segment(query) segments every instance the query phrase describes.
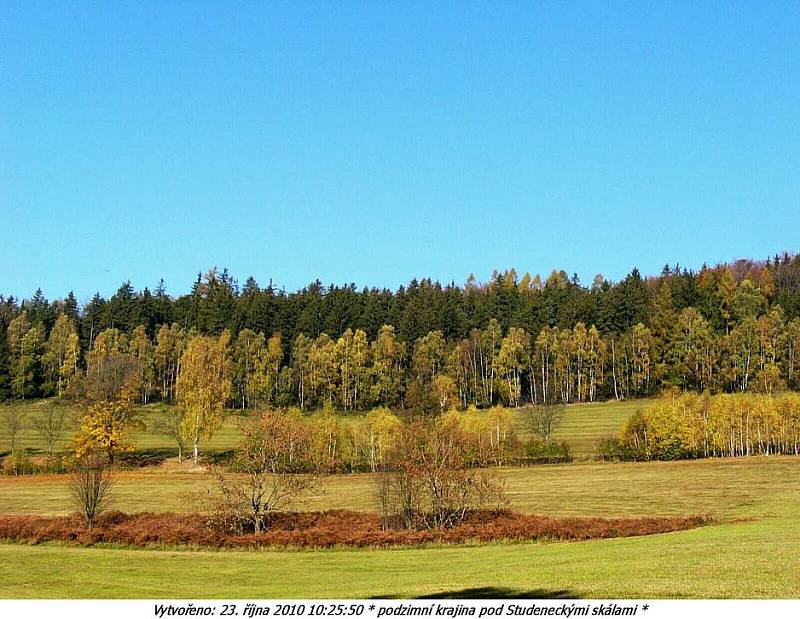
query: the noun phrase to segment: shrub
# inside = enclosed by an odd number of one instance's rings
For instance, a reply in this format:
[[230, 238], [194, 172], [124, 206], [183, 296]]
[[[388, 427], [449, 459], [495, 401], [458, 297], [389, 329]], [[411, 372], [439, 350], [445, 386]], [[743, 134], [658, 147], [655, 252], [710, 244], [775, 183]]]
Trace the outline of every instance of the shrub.
[[13, 453], [5, 458], [3, 462], [3, 470], [4, 474], [17, 476], [20, 475], [32, 474], [36, 472], [36, 468], [33, 462], [27, 454], [24, 451], [22, 452]]
[[234, 530], [260, 532], [264, 527], [270, 514], [292, 507], [316, 485], [316, 476], [302, 471], [310, 457], [312, 435], [308, 424], [298, 415], [269, 410], [241, 424], [242, 437], [238, 443], [233, 464], [235, 474], [227, 474], [219, 470], [217, 474], [219, 493], [210, 511], [208, 524], [213, 528], [225, 531]]
[[524, 457], [526, 463], [531, 464], [552, 464], [570, 462], [573, 460], [568, 443], [564, 442], [560, 443], [549, 441], [546, 442], [536, 438], [533, 438], [525, 444]]
[[597, 454], [600, 459], [606, 461], [631, 461], [642, 460], [646, 458], [646, 454], [637, 449], [634, 445], [615, 437], [606, 437], [599, 442], [597, 448]]
[[402, 526], [411, 529], [429, 529], [450, 528], [461, 524], [469, 510], [484, 508], [490, 504], [503, 502], [503, 486], [495, 471], [470, 467], [471, 447], [469, 438], [456, 418], [444, 416], [433, 420], [421, 420], [408, 423], [403, 427], [393, 448], [387, 458], [384, 472], [378, 476], [376, 493], [384, 527]]

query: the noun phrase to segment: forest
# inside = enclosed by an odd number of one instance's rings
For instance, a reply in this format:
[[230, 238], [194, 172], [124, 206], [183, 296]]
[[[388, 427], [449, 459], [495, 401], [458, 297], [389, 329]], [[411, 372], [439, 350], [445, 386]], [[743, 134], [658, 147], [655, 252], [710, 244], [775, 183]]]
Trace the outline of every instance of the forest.
[[517, 406], [527, 403], [564, 403], [645, 397], [669, 388], [714, 393], [756, 392], [769, 394], [800, 387], [800, 255], [784, 253], [763, 261], [745, 260], [693, 270], [665, 267], [658, 276], [643, 277], [637, 269], [616, 283], [597, 275], [589, 286], [559, 270], [544, 278], [511, 270], [496, 273], [484, 284], [471, 275], [463, 286], [416, 279], [396, 290], [323, 285], [318, 281], [294, 293], [259, 284], [250, 276], [242, 287], [227, 271], [214, 268], [198, 276], [189, 294], [170, 297], [164, 284], [138, 291], [127, 281], [108, 300], [98, 294], [81, 306], [73, 293], [50, 302], [39, 289], [29, 300], [0, 295], [0, 399], [21, 399], [70, 395], [71, 384], [90, 367], [93, 358], [121, 357], [136, 365], [139, 401], [174, 401], [182, 355], [193, 336], [218, 335], [224, 342], [225, 367], [231, 381], [228, 407], [291, 406], [314, 410], [325, 405], [345, 411], [387, 406], [438, 412], [466, 407]]

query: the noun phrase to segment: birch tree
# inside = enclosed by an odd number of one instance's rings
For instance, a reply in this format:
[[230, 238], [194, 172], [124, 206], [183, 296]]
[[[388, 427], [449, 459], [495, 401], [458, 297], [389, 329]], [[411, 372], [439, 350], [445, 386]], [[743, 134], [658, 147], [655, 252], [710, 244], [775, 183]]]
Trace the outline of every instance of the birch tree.
[[176, 385], [178, 405], [183, 407], [185, 413], [183, 421], [186, 436], [190, 437], [193, 448], [193, 460], [196, 465], [199, 457], [199, 441], [210, 439], [222, 423], [225, 406], [231, 395], [232, 385], [230, 376], [231, 364], [229, 351], [230, 334], [225, 330], [219, 337], [195, 336], [188, 343], [181, 357], [180, 370]]

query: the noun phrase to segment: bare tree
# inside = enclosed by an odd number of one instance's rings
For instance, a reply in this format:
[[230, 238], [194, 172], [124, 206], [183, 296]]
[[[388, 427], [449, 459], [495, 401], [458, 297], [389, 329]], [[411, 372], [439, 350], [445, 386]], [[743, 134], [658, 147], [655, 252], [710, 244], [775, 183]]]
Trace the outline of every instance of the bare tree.
[[470, 467], [470, 443], [457, 421], [440, 418], [433, 420], [412, 422], [405, 425], [395, 446], [387, 461], [386, 470], [378, 476], [376, 493], [385, 528], [397, 523], [407, 528], [448, 528], [460, 525], [469, 511], [500, 504], [504, 501], [502, 484], [493, 470]]
[[110, 505], [110, 494], [114, 481], [112, 468], [104, 457], [97, 454], [91, 454], [77, 461], [71, 475], [70, 488], [74, 503], [83, 515], [87, 528], [91, 530], [97, 517]]
[[300, 416], [270, 410], [241, 425], [242, 439], [238, 442], [234, 465], [236, 472], [228, 474], [217, 472], [220, 494], [218, 509], [223, 512], [222, 523], [242, 529], [246, 526], [257, 533], [265, 529], [268, 517], [272, 513], [290, 508], [315, 487], [317, 479], [314, 471], [309, 469], [311, 462], [311, 431], [308, 425]]
[[10, 446], [10, 450], [13, 455], [16, 451], [16, 440], [19, 433], [24, 427], [26, 419], [26, 414], [21, 407], [12, 405], [5, 405], [0, 410], [0, 423], [9, 440]]
[[185, 409], [180, 406], [170, 406], [156, 425], [156, 430], [161, 434], [173, 440], [178, 450], [178, 461], [181, 462], [187, 445], [187, 440], [184, 427]]
[[67, 409], [52, 402], [48, 402], [44, 407], [40, 415], [33, 418], [32, 425], [35, 430], [46, 444], [48, 459], [52, 459], [54, 448], [61, 435], [66, 423], [67, 415]]
[[564, 409], [564, 405], [550, 404], [534, 404], [524, 409], [525, 421], [530, 431], [547, 443], [550, 439], [553, 432], [560, 423], [563, 417]]

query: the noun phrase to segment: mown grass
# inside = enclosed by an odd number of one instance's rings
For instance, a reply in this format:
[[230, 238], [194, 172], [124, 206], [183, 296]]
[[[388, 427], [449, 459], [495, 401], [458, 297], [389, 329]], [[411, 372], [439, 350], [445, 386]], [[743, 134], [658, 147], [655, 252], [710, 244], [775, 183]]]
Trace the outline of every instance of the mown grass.
[[617, 401], [599, 403], [577, 404], [566, 407], [563, 419], [552, 435], [555, 441], [566, 441], [570, 446], [573, 455], [580, 457], [594, 456], [599, 441], [610, 436], [618, 437], [625, 424], [634, 413], [652, 404], [653, 400], [642, 400]]
[[[500, 469], [510, 506], [514, 509], [538, 514], [604, 516], [676, 515], [711, 513], [725, 519], [769, 515], [768, 506], [786, 501], [797, 506], [800, 516], [800, 459], [786, 456], [670, 462], [623, 463], [596, 462]], [[122, 511], [195, 511], [198, 504], [192, 499], [214, 484], [208, 473], [154, 469], [119, 472], [114, 492], [114, 507]], [[56, 515], [73, 511], [66, 475], [37, 475], [0, 478], [0, 513]], [[375, 511], [374, 478], [368, 474], [323, 476], [318, 490], [303, 504], [305, 510], [339, 509]]]
[[[608, 436], [617, 436], [627, 420], [635, 411], [648, 405], [650, 400], [621, 401], [568, 405], [561, 423], [554, 433], [554, 440], [568, 442], [574, 455], [582, 459], [594, 455], [598, 441]], [[43, 408], [49, 406], [60, 408], [67, 412], [68, 422], [55, 447], [57, 451], [67, 449], [76, 430], [75, 411], [70, 405], [53, 399], [0, 404], [0, 407], [14, 407], [24, 412], [27, 419], [24, 428], [17, 436], [17, 447], [28, 449], [33, 455], [44, 454], [45, 442], [31, 425], [32, 419], [42, 414]], [[160, 403], [137, 407], [139, 418], [145, 423], [146, 429], [132, 434], [131, 439], [135, 446], [135, 453], [146, 459], [150, 457], [156, 460], [174, 456], [177, 448], [172, 440], [163, 432], [163, 419], [168, 408]], [[232, 449], [238, 436], [237, 421], [242, 412], [233, 409], [213, 437], [200, 446], [206, 454], [218, 454]], [[520, 437], [527, 438], [529, 434], [522, 410], [515, 413], [515, 427]], [[0, 427], [0, 455], [10, 449], [10, 441], [5, 429]]]
[[501, 596], [505, 594], [554, 597], [645, 598], [680, 597], [705, 598], [794, 598], [800, 596], [800, 570], [795, 550], [800, 540], [798, 524], [768, 522], [715, 526], [679, 533], [604, 541], [440, 547], [420, 549], [238, 552], [108, 549], [0, 544], [0, 568], [5, 576], [0, 584], [1, 597], [190, 598], [321, 598], [412, 597], [435, 594], [468, 595], [470, 590], [494, 590]]
[[[800, 459], [786, 457], [663, 463], [592, 463], [505, 470], [512, 506], [527, 511], [552, 514], [629, 515], [715, 513], [722, 523], [690, 531], [637, 538], [568, 543], [502, 544], [383, 550], [278, 551], [244, 552], [109, 549], [0, 544], [0, 597], [330, 597], [415, 596], [486, 589], [505, 594], [656, 598], [661, 597], [800, 597], [800, 559], [795, 551], [800, 540]], [[53, 512], [64, 506], [63, 497], [48, 503], [57, 486], [49, 479], [4, 480], [0, 489], [0, 511]], [[358, 509], [368, 507], [369, 479], [366, 475], [331, 477], [325, 494], [314, 498], [317, 508], [340, 505]], [[176, 507], [165, 491], [142, 495], [139, 490], [173, 486], [172, 474], [130, 474], [127, 510], [139, 493], [139, 509]]]

